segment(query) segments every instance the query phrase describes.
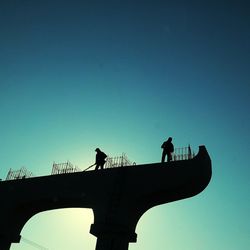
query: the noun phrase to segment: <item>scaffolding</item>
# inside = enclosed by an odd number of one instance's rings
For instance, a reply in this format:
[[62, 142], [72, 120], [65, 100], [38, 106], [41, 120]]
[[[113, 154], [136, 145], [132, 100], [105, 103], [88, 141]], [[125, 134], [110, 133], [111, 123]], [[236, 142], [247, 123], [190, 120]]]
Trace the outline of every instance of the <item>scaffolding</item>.
[[25, 167], [20, 168], [22, 169], [16, 170], [12, 170], [11, 167], [7, 175], [6, 180], [13, 180], [22, 179], [29, 178], [34, 176], [32, 172], [28, 171]]
[[[122, 156], [112, 157], [107, 157], [105, 165], [105, 168], [113, 168], [127, 166], [136, 165], [136, 163], [129, 160], [126, 155], [127, 154], [123, 153]], [[82, 172], [79, 168], [68, 161], [64, 163], [53, 163], [51, 175], [64, 174], [78, 172]], [[174, 152], [172, 156], [173, 161], [185, 160], [189, 160], [193, 158], [195, 155], [194, 150], [193, 153], [189, 144], [188, 147], [175, 148]], [[34, 177], [33, 173], [29, 171], [24, 167], [20, 168], [22, 169], [16, 170], [10, 169], [5, 180], [13, 180], [29, 178]]]
[[55, 162], [53, 163], [51, 175], [62, 174], [78, 172], [82, 171], [76, 166], [72, 166], [74, 165], [68, 161], [65, 163], [55, 163]]
[[127, 166], [136, 165], [136, 163], [134, 162], [132, 163], [127, 157], [125, 153], [123, 153], [122, 156], [114, 157], [107, 157], [105, 165], [105, 168], [111, 168]]
[[190, 145], [188, 147], [176, 148], [175, 149], [173, 155], [172, 154], [173, 161], [184, 160], [188, 160], [192, 159], [195, 155], [194, 151], [192, 152]]

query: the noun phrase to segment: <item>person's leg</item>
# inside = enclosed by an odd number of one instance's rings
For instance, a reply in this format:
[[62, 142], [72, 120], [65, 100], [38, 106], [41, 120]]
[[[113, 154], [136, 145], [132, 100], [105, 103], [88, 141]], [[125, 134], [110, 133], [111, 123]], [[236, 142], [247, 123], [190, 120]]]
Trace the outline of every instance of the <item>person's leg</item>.
[[101, 163], [100, 168], [103, 169], [104, 169], [104, 163]]
[[172, 156], [170, 152], [168, 153], [167, 154], [167, 162], [170, 162], [172, 160]]
[[165, 162], [165, 158], [166, 154], [163, 150], [162, 154], [162, 158], [161, 162], [164, 163]]

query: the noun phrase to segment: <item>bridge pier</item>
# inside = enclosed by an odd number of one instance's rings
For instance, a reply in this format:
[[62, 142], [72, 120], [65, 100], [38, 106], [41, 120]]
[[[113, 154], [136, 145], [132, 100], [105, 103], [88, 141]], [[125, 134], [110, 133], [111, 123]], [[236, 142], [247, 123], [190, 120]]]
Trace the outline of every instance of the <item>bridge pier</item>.
[[110, 236], [112, 237], [110, 237], [101, 236], [97, 238], [97, 241], [95, 250], [128, 250], [128, 248], [129, 242], [125, 239], [126, 240], [117, 238]]
[[0, 242], [1, 250], [9, 250], [12, 242], [8, 240], [1, 238], [0, 237]]
[[21, 238], [21, 236], [20, 235], [16, 237], [13, 237], [11, 238], [5, 235], [0, 235], [0, 249], [3, 250], [9, 250], [11, 246], [12, 243], [19, 243]]
[[137, 236], [135, 232], [130, 232], [125, 229], [116, 226], [92, 224], [91, 226], [90, 233], [95, 236], [97, 237], [97, 241], [95, 250], [128, 250], [129, 244], [129, 242], [136, 242], [136, 240]]
[[0, 207], [0, 250], [9, 250], [12, 243], [16, 243], [20, 242], [20, 234], [22, 229], [25, 224], [31, 217], [40, 212], [56, 209], [69, 207], [92, 208], [94, 213], [94, 222], [91, 226], [90, 233], [97, 237], [96, 250], [128, 250], [129, 242], [136, 242], [137, 237], [135, 230], [137, 223], [143, 214], [149, 209], [159, 205], [195, 196], [204, 190], [208, 184], [212, 175], [211, 160], [204, 145], [200, 146], [198, 154], [194, 158], [187, 160], [182, 160], [165, 163], [156, 163], [133, 166], [125, 166], [121, 168], [112, 168], [103, 170], [57, 175], [21, 179], [4, 181], [0, 182], [0, 195], [2, 203]]

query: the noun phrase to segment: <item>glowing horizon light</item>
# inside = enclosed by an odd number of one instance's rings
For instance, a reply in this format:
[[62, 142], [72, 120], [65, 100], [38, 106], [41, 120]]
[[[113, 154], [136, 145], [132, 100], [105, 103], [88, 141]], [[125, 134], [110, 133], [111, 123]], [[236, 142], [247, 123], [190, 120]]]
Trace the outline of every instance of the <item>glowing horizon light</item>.
[[72, 245], [74, 250], [79, 249], [85, 248], [90, 249], [94, 249], [96, 238], [90, 234], [89, 235], [90, 226], [93, 222], [94, 218], [92, 209], [80, 208], [67, 208], [63, 209], [57, 209], [43, 212], [39, 213], [34, 216], [26, 223], [21, 232], [21, 236], [26, 240], [21, 240], [19, 244], [12, 244], [10, 250], [30, 250], [35, 249], [28, 245], [29, 241], [45, 247], [49, 249], [68, 249], [67, 244], [70, 248]]

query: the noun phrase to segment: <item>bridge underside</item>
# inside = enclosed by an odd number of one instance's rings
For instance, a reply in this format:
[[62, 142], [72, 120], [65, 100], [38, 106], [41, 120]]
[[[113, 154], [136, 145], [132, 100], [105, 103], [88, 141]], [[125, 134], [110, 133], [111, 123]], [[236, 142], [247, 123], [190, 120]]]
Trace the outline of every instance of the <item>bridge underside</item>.
[[154, 206], [194, 196], [203, 191], [209, 183], [212, 174], [210, 158], [205, 147], [200, 145], [199, 153], [191, 160], [176, 161], [167, 163], [158, 163], [124, 167], [111, 169], [56, 175], [0, 182], [0, 192], [2, 203], [0, 210], [1, 221], [0, 238], [0, 250], [9, 250], [11, 243], [20, 241], [20, 234], [22, 229], [25, 224], [31, 217], [40, 212], [53, 209], [74, 207], [85, 208], [92, 208], [94, 213], [94, 222], [89, 232], [97, 237], [96, 250], [127, 250], [129, 242], [136, 242], [136, 237], [135, 228], [140, 218], [146, 211]]

